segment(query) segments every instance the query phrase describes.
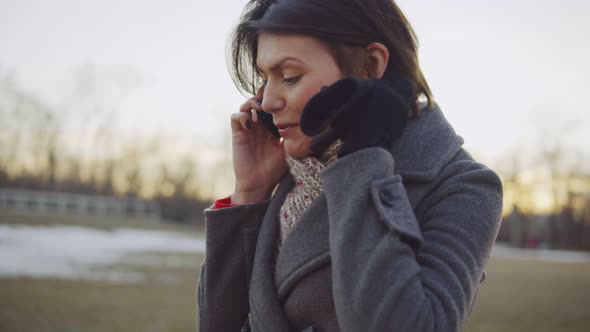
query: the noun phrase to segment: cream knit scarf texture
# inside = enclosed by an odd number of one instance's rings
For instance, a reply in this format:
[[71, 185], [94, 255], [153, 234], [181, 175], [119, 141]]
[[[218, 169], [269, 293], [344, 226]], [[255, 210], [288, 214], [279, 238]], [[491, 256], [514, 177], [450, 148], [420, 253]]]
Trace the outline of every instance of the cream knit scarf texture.
[[314, 157], [309, 157], [298, 159], [292, 158], [288, 156], [286, 159], [293, 177], [295, 181], [295, 185], [288, 194], [280, 209], [280, 231], [279, 248], [306, 209], [320, 193], [322, 189], [320, 178], [320, 172], [337, 159], [337, 153], [342, 144], [342, 141], [337, 140], [329, 146], [319, 159]]

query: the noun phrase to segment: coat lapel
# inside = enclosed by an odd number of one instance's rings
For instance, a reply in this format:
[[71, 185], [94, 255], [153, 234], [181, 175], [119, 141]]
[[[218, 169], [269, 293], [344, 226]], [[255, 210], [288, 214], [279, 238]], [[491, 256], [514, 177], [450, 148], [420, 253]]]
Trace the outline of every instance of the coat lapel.
[[329, 228], [326, 197], [323, 191], [306, 209], [292, 229], [283, 244], [277, 259], [275, 278], [279, 300], [283, 300], [285, 296], [294, 285], [304, 276], [318, 268], [330, 262], [329, 233]]
[[[274, 274], [274, 283], [278, 300], [282, 303], [291, 290], [300, 280], [321, 267], [331, 262], [329, 242], [329, 226], [326, 195], [322, 192], [310, 205], [300, 217], [284, 242], [276, 260], [276, 268]], [[423, 197], [422, 187], [428, 186], [418, 183], [409, 185], [413, 188], [408, 190], [408, 198], [413, 209]], [[278, 217], [275, 225], [279, 225]], [[276, 233], [278, 237], [278, 229]]]
[[249, 290], [251, 317], [251, 325], [253, 331], [288, 331], [290, 330], [287, 318], [278, 299], [273, 277], [274, 273], [274, 260], [279, 232], [279, 214], [281, 205], [290, 189], [294, 183], [292, 177], [286, 175], [282, 180], [268, 208], [261, 226], [258, 237], [252, 271], [252, 276]]

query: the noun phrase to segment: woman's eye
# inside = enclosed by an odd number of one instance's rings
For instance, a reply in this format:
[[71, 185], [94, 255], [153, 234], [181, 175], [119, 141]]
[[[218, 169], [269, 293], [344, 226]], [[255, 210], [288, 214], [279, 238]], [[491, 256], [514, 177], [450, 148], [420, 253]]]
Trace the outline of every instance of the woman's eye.
[[299, 76], [295, 76], [286, 78], [285, 77], [283, 81], [288, 85], [293, 85], [297, 83], [300, 79], [302, 75], [297, 75]]

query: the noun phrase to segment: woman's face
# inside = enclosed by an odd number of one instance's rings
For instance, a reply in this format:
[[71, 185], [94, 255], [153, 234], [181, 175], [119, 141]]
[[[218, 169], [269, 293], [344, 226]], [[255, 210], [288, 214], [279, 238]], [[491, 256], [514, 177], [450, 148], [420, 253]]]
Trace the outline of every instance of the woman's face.
[[265, 82], [262, 94], [262, 110], [273, 115], [273, 120], [283, 138], [286, 155], [296, 158], [302, 158], [311, 155], [310, 146], [312, 138], [303, 134], [299, 126], [300, 120], [304, 107], [311, 97], [320, 91], [322, 87], [329, 85], [344, 77], [328, 46], [319, 39], [305, 35], [268, 33], [262, 32], [258, 38], [258, 52], [256, 64], [262, 77]]

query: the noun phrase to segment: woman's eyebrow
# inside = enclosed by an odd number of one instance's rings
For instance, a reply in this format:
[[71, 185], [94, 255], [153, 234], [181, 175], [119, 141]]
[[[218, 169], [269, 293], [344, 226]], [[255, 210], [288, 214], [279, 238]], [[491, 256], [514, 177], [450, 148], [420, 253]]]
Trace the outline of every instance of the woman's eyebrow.
[[[304, 63], [303, 61], [297, 58], [291, 57], [284, 57], [279, 61], [271, 66], [270, 68], [270, 72], [275, 72], [279, 70], [284, 64], [285, 62], [290, 61], [295, 61], [300, 63]], [[257, 63], [256, 65], [256, 69], [259, 71], [264, 72], [258, 65]]]

